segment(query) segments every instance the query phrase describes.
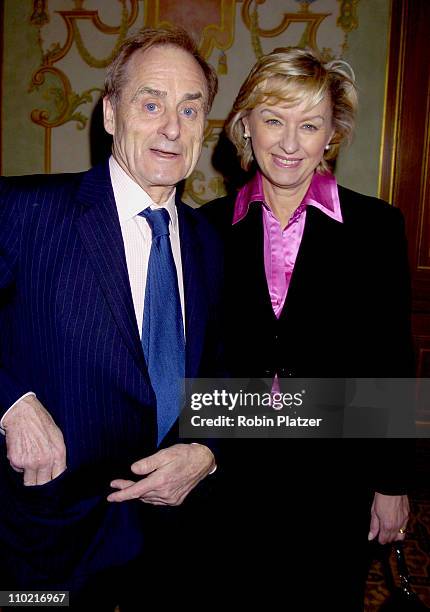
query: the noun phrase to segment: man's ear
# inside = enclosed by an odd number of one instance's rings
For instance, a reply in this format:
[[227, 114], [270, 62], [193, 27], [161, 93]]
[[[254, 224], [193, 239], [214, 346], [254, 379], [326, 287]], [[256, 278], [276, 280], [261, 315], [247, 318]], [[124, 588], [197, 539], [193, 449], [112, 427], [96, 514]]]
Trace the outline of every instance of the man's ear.
[[104, 127], [107, 133], [114, 136], [115, 130], [115, 113], [110, 99], [104, 96], [103, 101], [103, 109], [104, 123]]

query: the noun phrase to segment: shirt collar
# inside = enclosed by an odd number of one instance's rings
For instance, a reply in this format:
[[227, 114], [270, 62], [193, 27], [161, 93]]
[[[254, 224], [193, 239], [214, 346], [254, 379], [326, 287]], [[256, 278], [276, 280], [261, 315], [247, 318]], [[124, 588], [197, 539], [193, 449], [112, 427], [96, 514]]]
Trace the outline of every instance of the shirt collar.
[[175, 188], [167, 201], [160, 204], [155, 203], [150, 197], [122, 168], [112, 155], [109, 159], [109, 165], [111, 180], [115, 198], [120, 224], [124, 224], [127, 221], [135, 217], [149, 206], [154, 209], [161, 208], [166, 208], [169, 214], [173, 231], [177, 232], [178, 228], [178, 219], [177, 210], [175, 204], [175, 196], [176, 190]]
[[[322, 174], [315, 172], [308, 190], [300, 206], [300, 207], [310, 205], [314, 206], [331, 218], [341, 223], [343, 222], [336, 180], [333, 174], [327, 173]], [[253, 178], [243, 187], [240, 189], [236, 198], [232, 223], [234, 224], [240, 221], [247, 215], [251, 202], [261, 202], [265, 204], [264, 192], [261, 172], [257, 171]]]
[[343, 222], [338, 191], [336, 177], [332, 174], [327, 172], [323, 174], [316, 172], [314, 175], [304, 201], [307, 205], [311, 205], [317, 208], [331, 218], [341, 223]]
[[264, 203], [264, 195], [261, 172], [257, 171], [253, 178], [244, 185], [238, 192], [235, 203], [232, 223], [234, 224], [242, 220], [247, 215], [251, 202], [260, 202]]

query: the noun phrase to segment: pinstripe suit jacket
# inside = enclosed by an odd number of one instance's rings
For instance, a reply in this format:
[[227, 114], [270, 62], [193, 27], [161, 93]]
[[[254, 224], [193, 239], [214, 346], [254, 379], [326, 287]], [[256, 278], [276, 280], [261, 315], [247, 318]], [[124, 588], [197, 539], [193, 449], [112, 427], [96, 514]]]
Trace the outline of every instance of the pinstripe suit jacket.
[[[15, 473], [8, 464], [4, 438], [0, 436], [0, 540], [10, 572], [17, 577], [17, 584], [26, 588], [78, 584], [85, 580], [85, 575], [109, 566], [126, 562], [140, 552], [143, 542], [146, 511], [141, 503], [108, 504], [109, 482], [116, 477], [127, 477], [132, 462], [154, 452], [156, 448], [155, 397], [148, 378], [135, 317], [121, 233], [107, 163], [84, 173], [52, 176], [35, 176], [0, 179], [0, 264], [1, 328], [0, 415], [25, 392], [33, 390], [64, 433], [67, 452], [67, 471], [46, 485], [23, 487], [22, 476]], [[187, 338], [186, 376], [210, 375], [217, 350], [216, 314], [221, 265], [218, 241], [206, 220], [178, 201], [178, 209], [184, 282]], [[173, 433], [165, 445], [175, 440]]]

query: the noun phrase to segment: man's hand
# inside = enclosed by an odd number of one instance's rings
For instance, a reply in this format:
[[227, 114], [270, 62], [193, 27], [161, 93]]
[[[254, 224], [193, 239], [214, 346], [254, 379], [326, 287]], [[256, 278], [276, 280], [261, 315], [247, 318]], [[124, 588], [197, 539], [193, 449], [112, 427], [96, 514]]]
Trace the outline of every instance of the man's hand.
[[134, 463], [130, 468], [134, 473], [146, 477], [136, 482], [118, 479], [110, 483], [112, 487], [120, 490], [108, 495], [108, 501], [120, 502], [133, 499], [138, 499], [154, 505], [164, 505], [177, 506], [181, 504], [192, 489], [204, 478], [208, 475], [215, 465], [214, 456], [208, 447], [198, 444], [177, 444], [165, 449], [163, 449], [152, 455]]
[[66, 450], [62, 433], [48, 412], [35, 397], [26, 397], [18, 402], [3, 419], [3, 424], [6, 434], [7, 456], [11, 466], [15, 471], [23, 472], [24, 486], [45, 484], [60, 475], [66, 468]]
[[378, 540], [380, 544], [385, 544], [397, 540], [405, 540], [405, 534], [399, 532], [399, 529], [405, 529], [408, 521], [410, 508], [407, 495], [386, 495], [379, 493], [375, 493], [371, 511], [370, 529], [368, 539], [373, 540], [379, 534]]

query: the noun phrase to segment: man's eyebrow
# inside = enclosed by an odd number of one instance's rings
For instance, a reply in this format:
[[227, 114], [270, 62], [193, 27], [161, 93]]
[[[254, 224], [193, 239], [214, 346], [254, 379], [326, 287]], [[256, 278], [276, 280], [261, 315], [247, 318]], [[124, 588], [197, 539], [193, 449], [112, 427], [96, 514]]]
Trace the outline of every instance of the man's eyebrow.
[[133, 101], [134, 101], [141, 95], [146, 93], [151, 95], [155, 97], [162, 98], [167, 96], [167, 92], [146, 86], [143, 86], [137, 90], [133, 97]]
[[[155, 89], [148, 86], [143, 86], [137, 90], [132, 99], [134, 102], [140, 95], [144, 94], [148, 94], [155, 97], [159, 98], [163, 98], [167, 96], [167, 92], [162, 90]], [[194, 93], [185, 93], [182, 99], [180, 102], [200, 99], [204, 98], [202, 92], [196, 92]]]
[[182, 101], [196, 100], [199, 99], [203, 98], [203, 94], [201, 92], [197, 92], [195, 93], [187, 93], [183, 96]]

